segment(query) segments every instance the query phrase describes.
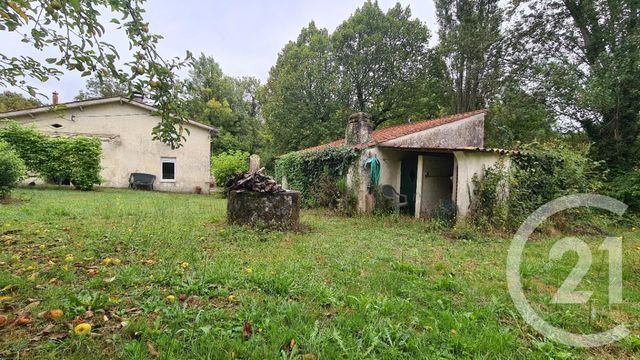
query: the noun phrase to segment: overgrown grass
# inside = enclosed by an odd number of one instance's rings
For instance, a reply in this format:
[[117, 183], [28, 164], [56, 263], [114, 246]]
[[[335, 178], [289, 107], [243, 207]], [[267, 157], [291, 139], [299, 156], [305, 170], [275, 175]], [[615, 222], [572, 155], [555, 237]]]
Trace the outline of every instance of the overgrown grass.
[[[640, 291], [638, 284], [640, 234], [630, 229], [616, 230], [624, 239], [624, 304], [607, 305], [607, 255], [597, 250], [603, 238], [587, 239], [594, 255], [593, 267], [578, 289], [594, 291], [593, 301], [585, 305], [549, 305], [549, 300], [576, 262], [575, 253], [558, 262], [548, 260], [552, 239], [538, 239], [527, 245], [522, 270], [527, 296], [548, 321], [575, 332], [590, 333], [624, 323], [635, 335], [627, 340], [602, 348], [583, 350], [569, 348], [546, 340], [522, 321], [507, 292], [505, 268], [509, 239], [480, 237], [475, 240], [452, 240], [427, 222], [395, 217], [340, 218], [321, 211], [302, 211], [302, 221], [309, 230], [300, 234], [255, 231], [225, 225], [225, 200], [204, 196], [106, 190], [91, 193], [57, 190], [18, 190], [15, 195], [26, 201], [0, 206], [0, 313], [14, 319], [19, 313], [30, 312], [34, 319], [30, 325], [0, 327], [0, 358], [115, 358], [142, 359], [158, 355], [162, 358], [301, 358], [305, 359], [364, 358], [581, 358], [586, 357], [631, 358], [640, 355], [639, 323]], [[94, 336], [75, 336], [70, 328], [81, 320], [91, 324]], [[43, 319], [36, 314], [55, 308], [64, 309], [65, 317], [57, 321]], [[251, 326], [251, 336], [242, 333], [245, 322]]]

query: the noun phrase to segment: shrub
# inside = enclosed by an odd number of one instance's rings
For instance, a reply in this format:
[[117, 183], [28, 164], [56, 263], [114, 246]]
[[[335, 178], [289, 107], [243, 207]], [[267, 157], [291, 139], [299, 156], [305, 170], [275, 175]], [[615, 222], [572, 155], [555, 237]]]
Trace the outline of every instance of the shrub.
[[[282, 156], [276, 163], [276, 178], [280, 183], [285, 175], [290, 188], [301, 192], [302, 200], [303, 205], [309, 207], [321, 205], [320, 202], [327, 202], [323, 200], [318, 201], [320, 197], [318, 192], [321, 192], [322, 184], [321, 179], [326, 178], [325, 182], [332, 184], [330, 192], [334, 192], [333, 184], [337, 184], [338, 180], [345, 177], [350, 166], [358, 155], [356, 151], [349, 147], [331, 147], [319, 151], [299, 152], [290, 153]], [[324, 197], [331, 197], [333, 194], [328, 194]]]
[[232, 150], [230, 151], [221, 153], [212, 157], [211, 171], [214, 176], [218, 186], [226, 184], [227, 180], [239, 173], [248, 171], [249, 167], [249, 159], [250, 155], [249, 153], [237, 150]]
[[25, 176], [26, 168], [23, 161], [12, 147], [7, 142], [0, 141], [0, 198], [4, 198], [8, 196], [10, 192], [17, 184], [21, 177]]
[[[472, 215], [476, 224], [485, 225], [506, 229], [515, 229], [528, 216], [539, 207], [552, 200], [569, 194], [597, 192], [603, 188], [602, 176], [599, 170], [600, 164], [588, 158], [588, 149], [575, 149], [558, 142], [545, 144], [532, 144], [525, 147], [522, 154], [512, 156], [508, 170], [503, 162], [485, 170], [482, 177], [474, 179], [475, 187], [472, 208]], [[570, 211], [562, 214], [566, 217], [572, 216]]]
[[457, 206], [453, 201], [449, 200], [445, 200], [440, 202], [437, 207], [433, 210], [432, 215], [433, 220], [437, 221], [445, 225], [445, 226], [449, 226], [453, 225], [456, 219], [457, 211]]
[[336, 182], [336, 187], [338, 191], [339, 195], [338, 203], [337, 208], [338, 212], [342, 215], [348, 216], [352, 216], [356, 214], [357, 206], [357, 197], [354, 190], [349, 189], [345, 177], [340, 177]]
[[101, 183], [100, 174], [101, 141], [97, 138], [85, 137], [62, 138], [50, 137], [38, 132], [32, 128], [20, 127], [16, 122], [0, 130], [0, 139], [12, 145], [25, 164], [28, 171], [32, 172], [48, 180], [59, 184], [69, 180], [78, 190], [91, 190], [94, 185]]
[[341, 191], [338, 187], [337, 181], [327, 174], [323, 174], [317, 181], [317, 185], [311, 190], [311, 194], [314, 199], [317, 206], [324, 207], [332, 209], [337, 209], [341, 195]]
[[609, 195], [623, 202], [628, 205], [630, 210], [636, 212], [640, 211], [640, 169], [635, 169], [626, 173], [613, 178], [607, 185], [607, 191]]
[[453, 227], [450, 231], [450, 235], [453, 239], [467, 241], [472, 241], [476, 242], [482, 240], [479, 229], [470, 223], [463, 222], [459, 222], [453, 226]]
[[70, 179], [73, 185], [78, 189], [87, 191], [92, 189], [94, 185], [101, 183], [100, 172], [101, 142], [98, 138], [80, 137], [65, 139], [66, 145], [64, 148], [67, 152], [67, 157], [71, 170], [70, 175]]

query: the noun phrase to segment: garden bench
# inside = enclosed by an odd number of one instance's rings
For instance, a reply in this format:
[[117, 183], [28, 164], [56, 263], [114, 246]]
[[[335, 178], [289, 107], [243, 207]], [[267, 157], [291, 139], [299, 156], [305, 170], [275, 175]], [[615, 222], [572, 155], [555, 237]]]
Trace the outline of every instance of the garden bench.
[[153, 190], [153, 188], [156, 177], [155, 175], [142, 173], [131, 173], [129, 179], [129, 188], [134, 189], [144, 189]]

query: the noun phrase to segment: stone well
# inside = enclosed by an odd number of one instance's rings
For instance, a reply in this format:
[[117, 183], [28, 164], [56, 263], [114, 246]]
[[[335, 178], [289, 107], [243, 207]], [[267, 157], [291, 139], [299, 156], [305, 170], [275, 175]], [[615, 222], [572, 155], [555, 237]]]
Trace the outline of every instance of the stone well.
[[249, 191], [230, 191], [228, 195], [227, 212], [228, 224], [247, 225], [254, 227], [282, 230], [295, 230], [299, 228], [300, 199], [300, 193], [295, 191], [288, 191], [272, 193], [264, 193]]

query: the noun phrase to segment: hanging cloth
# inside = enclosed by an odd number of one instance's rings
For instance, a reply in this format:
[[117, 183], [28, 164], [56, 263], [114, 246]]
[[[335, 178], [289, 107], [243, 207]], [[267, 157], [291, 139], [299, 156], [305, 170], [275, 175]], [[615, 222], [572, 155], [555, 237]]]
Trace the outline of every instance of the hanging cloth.
[[370, 175], [371, 185], [374, 186], [378, 186], [380, 179], [380, 172], [381, 168], [380, 166], [380, 162], [376, 155], [373, 156], [366, 160], [365, 165], [370, 165]]

